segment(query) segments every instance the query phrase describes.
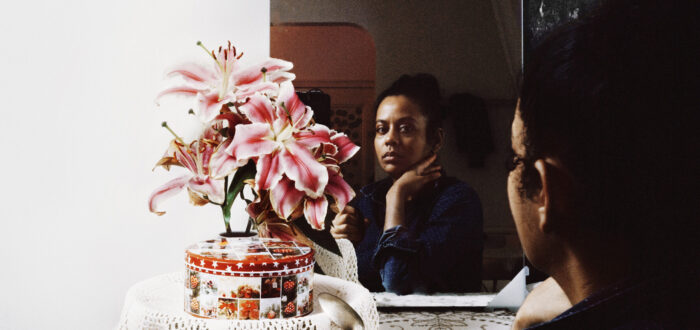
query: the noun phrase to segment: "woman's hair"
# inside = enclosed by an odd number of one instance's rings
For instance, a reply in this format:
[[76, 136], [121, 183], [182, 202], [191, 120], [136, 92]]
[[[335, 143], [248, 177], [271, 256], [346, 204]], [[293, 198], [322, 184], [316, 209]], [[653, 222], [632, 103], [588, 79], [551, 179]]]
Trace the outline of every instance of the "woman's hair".
[[441, 107], [440, 103], [441, 97], [438, 81], [433, 75], [425, 73], [419, 73], [414, 75], [403, 75], [377, 97], [374, 108], [376, 113], [379, 106], [384, 99], [389, 96], [397, 96], [401, 95], [406, 97], [419, 106], [421, 113], [427, 118], [426, 139], [429, 144], [433, 144], [437, 142], [439, 137], [438, 129], [441, 128]]

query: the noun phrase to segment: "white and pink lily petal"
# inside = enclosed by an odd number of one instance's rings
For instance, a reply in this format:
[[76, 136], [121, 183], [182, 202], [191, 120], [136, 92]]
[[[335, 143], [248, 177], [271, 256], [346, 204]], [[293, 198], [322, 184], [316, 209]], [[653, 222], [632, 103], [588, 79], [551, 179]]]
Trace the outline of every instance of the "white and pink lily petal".
[[158, 206], [165, 200], [173, 196], [183, 189], [189, 179], [189, 175], [185, 175], [177, 178], [173, 179], [162, 186], [158, 188], [153, 192], [149, 198], [149, 208], [150, 212], [156, 213], [158, 215], [162, 215], [166, 212], [158, 210]]
[[[192, 192], [199, 194], [198, 198], [208, 200], [217, 203], [223, 203], [224, 198], [223, 183], [219, 180], [214, 180], [207, 176], [197, 176], [188, 174], [176, 178], [168, 182], [154, 191], [149, 198], [149, 207], [150, 211], [159, 215], [165, 214], [165, 211], [159, 210], [159, 205], [164, 201], [178, 193], [186, 187]], [[195, 198], [192, 203], [198, 204]]]
[[306, 197], [304, 203], [304, 216], [313, 229], [322, 230], [325, 228], [325, 220], [329, 205], [326, 195], [331, 196], [334, 201], [331, 207], [336, 213], [345, 208], [348, 202], [353, 199], [355, 195], [354, 191], [345, 181], [340, 174], [329, 168], [329, 181], [326, 187], [324, 196], [313, 198]]
[[291, 82], [285, 82], [280, 84], [279, 93], [276, 100], [277, 112], [278, 117], [287, 119], [290, 125], [296, 130], [300, 130], [307, 127], [312, 122], [313, 112], [311, 108], [307, 106], [299, 99]]
[[196, 115], [202, 122], [207, 123], [214, 119], [219, 113], [223, 105], [236, 101], [233, 92], [233, 86], [228, 84], [218, 69], [208, 69], [196, 64], [185, 64], [172, 69], [166, 76], [181, 76], [184, 80], [184, 85], [175, 86], [164, 90], [159, 93], [156, 98], [156, 104], [163, 96], [176, 95], [194, 98], [195, 102], [193, 108]]
[[334, 202], [332, 206], [337, 212], [344, 209], [347, 204], [355, 197], [355, 193], [351, 186], [345, 181], [340, 173], [333, 166], [328, 168], [329, 177], [329, 181], [326, 186], [325, 193], [333, 198]]
[[307, 221], [311, 227], [317, 230], [323, 230], [325, 227], [325, 219], [327, 212], [328, 206], [328, 202], [325, 196], [321, 196], [321, 197], [313, 199], [307, 197], [304, 202], [304, 215]]
[[270, 58], [261, 62], [245, 67], [240, 67], [233, 73], [234, 83], [241, 91], [247, 91], [255, 85], [258, 84], [268, 82], [273, 83], [278, 85], [285, 82], [295, 80], [295, 74], [287, 72], [293, 68], [293, 63], [279, 59]]
[[271, 206], [275, 212], [281, 219], [290, 220], [290, 217], [303, 200], [305, 196], [304, 192], [298, 190], [294, 187], [294, 183], [284, 176], [270, 191], [269, 197]]
[[337, 153], [333, 156], [339, 163], [343, 163], [351, 158], [359, 151], [360, 147], [353, 143], [347, 135], [343, 133], [334, 131], [331, 134], [331, 141], [338, 149]]
[[232, 140], [230, 139], [226, 139], [219, 145], [212, 155], [209, 164], [209, 176], [215, 179], [223, 179], [234, 172], [240, 167], [247, 163], [237, 160], [236, 158], [225, 152], [226, 148], [231, 144]]

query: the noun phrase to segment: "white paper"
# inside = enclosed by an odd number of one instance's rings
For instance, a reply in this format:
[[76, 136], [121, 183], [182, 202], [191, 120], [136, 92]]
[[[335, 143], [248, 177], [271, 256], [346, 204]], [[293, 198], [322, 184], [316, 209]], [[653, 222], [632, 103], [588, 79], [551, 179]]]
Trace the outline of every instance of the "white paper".
[[488, 305], [489, 308], [505, 308], [515, 312], [523, 302], [528, 293], [526, 285], [526, 278], [529, 274], [529, 270], [527, 266], [524, 266], [522, 270], [504, 287]]

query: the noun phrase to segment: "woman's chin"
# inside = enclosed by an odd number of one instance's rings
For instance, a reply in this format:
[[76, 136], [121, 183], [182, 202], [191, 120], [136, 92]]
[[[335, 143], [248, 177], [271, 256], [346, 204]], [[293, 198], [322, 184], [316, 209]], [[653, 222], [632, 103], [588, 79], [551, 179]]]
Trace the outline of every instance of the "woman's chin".
[[390, 177], [394, 179], [394, 180], [401, 176], [405, 170], [403, 167], [400, 167], [394, 164], [382, 164], [382, 168], [389, 176]]

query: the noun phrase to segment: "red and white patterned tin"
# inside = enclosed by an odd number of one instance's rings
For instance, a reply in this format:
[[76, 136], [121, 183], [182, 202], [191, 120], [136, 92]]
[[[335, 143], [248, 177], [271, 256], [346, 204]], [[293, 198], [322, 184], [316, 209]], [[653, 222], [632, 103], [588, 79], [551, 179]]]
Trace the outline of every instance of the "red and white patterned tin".
[[185, 285], [185, 311], [195, 316], [209, 318], [222, 319], [255, 320], [288, 318], [306, 315], [313, 311], [313, 273], [314, 265], [313, 250], [308, 246], [298, 243], [258, 237], [221, 238], [200, 242], [187, 248], [185, 255], [186, 274]]

